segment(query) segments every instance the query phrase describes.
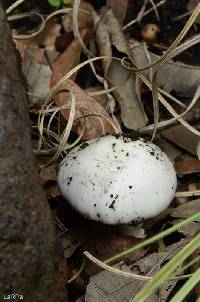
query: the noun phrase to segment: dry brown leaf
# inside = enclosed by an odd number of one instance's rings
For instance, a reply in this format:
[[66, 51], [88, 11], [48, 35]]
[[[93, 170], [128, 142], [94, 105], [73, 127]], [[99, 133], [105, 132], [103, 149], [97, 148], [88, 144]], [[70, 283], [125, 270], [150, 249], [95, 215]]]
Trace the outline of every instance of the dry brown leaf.
[[114, 45], [119, 52], [123, 53], [128, 56], [130, 55], [130, 52], [128, 43], [123, 33], [121, 26], [118, 21], [114, 16], [112, 10], [108, 9], [110, 10], [103, 9], [101, 15], [99, 22], [97, 23], [96, 30], [96, 38], [100, 54], [103, 56], [107, 56], [108, 57], [103, 64], [105, 76], [107, 73], [112, 60], [111, 58], [112, 56], [112, 45]]
[[[129, 302], [136, 284], [139, 281], [134, 281], [131, 279], [117, 275], [107, 271], [104, 271], [90, 278], [89, 284], [87, 287], [85, 299], [86, 302], [118, 302]], [[118, 264], [113, 267], [126, 271], [131, 272], [133, 271], [125, 264]]]
[[[92, 15], [94, 10], [93, 6], [89, 3], [85, 1], [81, 1], [79, 7], [78, 18], [77, 23], [78, 21], [78, 26], [79, 30], [82, 29], [89, 28], [87, 27], [92, 27], [93, 23], [93, 19]], [[73, 22], [72, 17], [68, 14], [66, 14], [62, 16], [62, 23], [64, 28], [66, 32], [72, 31], [73, 29]]]
[[[70, 71], [72, 69], [79, 64], [80, 57], [81, 51], [81, 46], [78, 40], [78, 39], [75, 38], [70, 44], [64, 52], [52, 63], [53, 73], [54, 77], [56, 76], [57, 81], [56, 82], [61, 78], [63, 77], [63, 75]], [[80, 32], [82, 39], [85, 39], [88, 32], [88, 29], [85, 29]], [[77, 74], [73, 74], [73, 77], [72, 75], [71, 79], [75, 79], [76, 75]]]
[[[165, 63], [159, 71], [157, 78], [157, 82], [158, 86], [167, 92], [174, 90], [181, 96], [189, 96], [193, 97], [197, 89], [200, 85], [200, 72], [199, 68], [197, 68], [178, 62], [175, 63], [171, 61], [166, 63]], [[137, 68], [141, 68], [149, 65], [149, 61], [145, 52], [143, 45], [134, 41], [132, 44], [132, 49], [131, 51], [134, 62], [136, 64]], [[152, 63], [160, 57], [150, 52], [149, 51], [149, 55], [151, 59]], [[142, 72], [145, 76], [149, 77], [149, 69]]]
[[[80, 119], [74, 123], [73, 128], [80, 135], [85, 124], [85, 131], [83, 137], [85, 139], [90, 139], [101, 136], [106, 133], [115, 133], [114, 128], [110, 125], [114, 122], [109, 115], [101, 105], [94, 98], [90, 96], [85, 92], [76, 84], [72, 80], [67, 80], [61, 87], [71, 92], [75, 95], [76, 104], [76, 108], [75, 119]], [[69, 71], [78, 64], [81, 48], [79, 43], [77, 39], [76, 38], [61, 56], [52, 64], [53, 70], [53, 75], [51, 81], [51, 88]], [[68, 103], [69, 94], [61, 93], [53, 98], [57, 106], [61, 106]], [[70, 110], [66, 110], [68, 109], [62, 111], [63, 116], [68, 119]], [[90, 114], [99, 114], [104, 117], [90, 116], [83, 118], [79, 118], [85, 115]], [[85, 37], [88, 31], [87, 29], [81, 31], [82, 38]]]
[[[108, 271], [104, 271], [90, 278], [90, 281], [86, 291], [86, 295], [85, 298], [86, 302], [119, 302], [124, 301], [129, 302], [131, 298], [138, 292], [144, 284], [143, 281], [135, 280], [117, 275]], [[132, 273], [147, 275], [152, 275], [159, 271], [163, 261], [171, 259], [177, 252], [177, 248], [178, 249], [182, 248], [180, 246], [172, 245], [166, 252], [152, 254], [138, 261], [133, 265], [128, 266], [125, 264], [117, 264], [112, 267], [114, 267]], [[168, 297], [171, 291], [175, 285], [177, 281], [167, 283], [168, 287], [164, 286], [160, 295]], [[152, 294], [145, 302], [158, 302], [159, 298], [157, 293]]]
[[187, 157], [183, 158], [179, 159], [181, 160], [176, 161], [175, 167], [177, 175], [185, 175], [193, 173], [200, 173], [200, 160], [197, 159], [192, 157]]
[[[79, 118], [85, 114], [90, 114], [92, 113], [99, 114], [105, 117], [90, 116], [80, 119], [74, 123], [73, 128], [78, 134], [80, 134], [85, 124], [85, 130], [83, 138], [87, 140], [94, 138], [99, 137], [106, 133], [110, 133], [110, 134], [115, 132], [114, 128], [110, 125], [114, 123], [109, 114], [105, 110], [94, 98], [90, 96], [75, 83], [68, 79], [62, 87], [75, 95], [76, 102], [76, 106], [75, 119]], [[53, 98], [57, 106], [61, 106], [67, 103], [68, 97], [69, 99], [69, 94], [65, 93], [61, 93]], [[51, 82], [52, 86], [56, 84], [61, 77], [54, 75]], [[65, 109], [66, 110], [62, 110], [62, 114], [67, 120], [69, 116], [69, 110]]]
[[[137, 239], [136, 239], [131, 235], [118, 234], [118, 229], [113, 232], [113, 228], [112, 226], [95, 223], [90, 224], [92, 225], [87, 225], [79, 227], [80, 226], [76, 226], [70, 229], [62, 235], [62, 239], [65, 255], [68, 259], [73, 253], [80, 245], [85, 243], [81, 249], [84, 250], [88, 248], [93, 251], [94, 249], [99, 250], [99, 255], [105, 259], [109, 257], [118, 250], [125, 248], [127, 246], [131, 246], [137, 242], [141, 242]], [[127, 259], [134, 261], [140, 259], [140, 252], [138, 252], [131, 256], [130, 254]], [[141, 251], [141, 258], [145, 254], [143, 249]], [[136, 230], [138, 233], [139, 231], [137, 228]], [[97, 245], [93, 244], [97, 242]], [[65, 211], [67, 210], [65, 207]]]
[[15, 41], [17, 45], [20, 44], [24, 45], [24, 47], [33, 48], [37, 48], [41, 45], [45, 47], [45, 49], [49, 52], [55, 51], [55, 42], [56, 38], [59, 34], [61, 27], [61, 25], [57, 23], [56, 19], [51, 19], [46, 23], [44, 28], [43, 31], [36, 36], [29, 39], [22, 40], [18, 41], [18, 40]]
[[195, 134], [183, 126], [181, 125], [179, 125], [163, 131], [161, 132], [164, 137], [171, 141], [175, 144], [191, 153], [192, 154], [197, 155], [197, 145], [199, 140], [199, 136]]
[[40, 172], [40, 177], [42, 181], [43, 184], [44, 182], [44, 184], [49, 181], [51, 180], [52, 181], [56, 181], [57, 177], [56, 167], [54, 166], [50, 166], [46, 167], [42, 167], [41, 171]]
[[[85, 242], [81, 248], [83, 252], [87, 250], [89, 252], [103, 261], [109, 258], [114, 255], [120, 251], [123, 251], [142, 242], [142, 239], [135, 238], [132, 236], [123, 235], [113, 230], [112, 232], [107, 232], [107, 234], [103, 233], [97, 236], [92, 240]], [[139, 249], [134, 252], [127, 255], [123, 258], [124, 261], [129, 264], [139, 260], [146, 255], [147, 251], [147, 249]], [[94, 275], [94, 270], [97, 271], [97, 266], [95, 265], [91, 262], [89, 262], [89, 268], [87, 268], [87, 272], [86, 272], [88, 276]], [[114, 265], [116, 262], [115, 260]]]
[[112, 49], [110, 41], [110, 37], [108, 31], [107, 26], [105, 23], [105, 22], [104, 18], [101, 18], [96, 27], [96, 40], [99, 47], [99, 51], [101, 56], [107, 56], [108, 58], [102, 62], [105, 75], [106, 73], [107, 75], [112, 59]]
[[182, 152], [173, 144], [169, 142], [169, 141], [162, 137], [159, 137], [159, 140], [155, 142], [157, 143], [156, 144], [163, 150], [161, 151], [164, 151], [172, 162], [174, 165], [176, 160], [176, 159], [181, 156]]
[[85, 1], [81, 1], [79, 6], [78, 21], [78, 25], [79, 29], [90, 27], [93, 25], [93, 19], [92, 15], [94, 10], [94, 7], [89, 3]]
[[107, 10], [105, 13], [105, 24], [107, 25], [108, 31], [110, 36], [111, 44], [115, 46], [118, 51], [127, 55], [128, 56], [132, 55], [131, 54], [129, 47], [128, 41], [127, 40], [118, 21], [113, 14], [112, 10]]
[[49, 91], [49, 84], [52, 74], [52, 72], [49, 66], [47, 65], [43, 50], [38, 48], [39, 49], [33, 48], [28, 48], [25, 50], [25, 54], [22, 60], [22, 70], [26, 78], [28, 84], [29, 102], [32, 106], [38, 103], [38, 99], [42, 99], [45, 95], [46, 96]]
[[136, 130], [141, 128], [145, 126], [148, 120], [143, 108], [142, 104], [137, 95], [135, 89], [135, 75], [131, 72], [127, 70], [117, 61], [113, 61], [110, 67], [108, 74], [108, 79], [112, 86], [118, 86], [120, 87], [112, 92], [120, 106], [122, 120], [125, 126], [129, 129]]
[[196, 199], [196, 200], [191, 201], [187, 203], [181, 205], [173, 209], [173, 211], [169, 214], [173, 217], [180, 218], [188, 218], [194, 214], [198, 212], [200, 212], [200, 199]]
[[[94, 96], [96, 101], [97, 101], [104, 107], [106, 111], [108, 111], [109, 105], [110, 100], [109, 99], [107, 95], [103, 94], [99, 94], [98, 96], [98, 94]], [[85, 90], [86, 93], [92, 94], [98, 92], [100, 92], [104, 90], [104, 87], [98, 86], [93, 86], [95, 87], [90, 87], [86, 89]]]
[[131, 73], [121, 66], [121, 64], [111, 59], [112, 53], [112, 44], [116, 47], [118, 51], [128, 56], [130, 55], [129, 45], [122, 31], [121, 26], [118, 21], [114, 16], [112, 10], [107, 10], [103, 9], [100, 20], [97, 25], [96, 32], [96, 36], [99, 49], [100, 55], [109, 57], [103, 63], [103, 67], [105, 76], [108, 80], [112, 86], [120, 86], [113, 93], [120, 106], [122, 120], [125, 126], [129, 129], [135, 130], [141, 128], [145, 126], [147, 122], [147, 118], [143, 108], [142, 104], [137, 95], [135, 90], [135, 84], [136, 80], [135, 75]]
[[60, 192], [56, 181], [49, 181], [49, 183], [48, 181], [44, 187], [46, 194], [51, 197], [54, 198], [60, 195]]
[[122, 26], [125, 16], [126, 18], [127, 9], [129, 0], [118, 0], [116, 4], [116, 0], [107, 0], [107, 7], [112, 9], [110, 10], [112, 10], [115, 17], [119, 22]]
[[[185, 226], [178, 230], [181, 233], [188, 237], [194, 237], [196, 235], [200, 232], [200, 223], [193, 222], [191, 223], [190, 224]], [[174, 224], [184, 221], [182, 219], [178, 219], [177, 221], [177, 218]]]

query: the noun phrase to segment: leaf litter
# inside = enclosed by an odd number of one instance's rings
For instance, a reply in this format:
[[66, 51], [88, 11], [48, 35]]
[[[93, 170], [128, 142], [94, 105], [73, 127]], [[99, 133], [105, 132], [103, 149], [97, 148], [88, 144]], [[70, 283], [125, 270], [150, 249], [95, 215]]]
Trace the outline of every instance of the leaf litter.
[[[198, 56], [194, 50], [198, 49], [199, 37], [196, 1], [188, 1], [187, 5], [179, 4], [184, 10], [172, 17], [173, 21], [169, 21], [169, 30], [165, 23], [166, 32], [172, 30], [174, 25], [184, 29], [178, 39], [168, 41], [168, 34], [163, 31], [165, 9], [172, 9], [168, 0], [164, 1], [140, 1], [130, 6], [130, 1], [117, 1], [107, 0], [106, 7], [100, 7], [85, 1], [74, 1], [73, 6], [68, 6], [55, 11], [49, 15], [32, 12], [13, 16], [9, 15], [9, 22], [26, 19], [31, 26], [25, 32], [18, 27], [12, 29], [13, 38], [20, 53], [22, 61], [22, 68], [28, 84], [27, 91], [29, 102], [29, 109], [33, 125], [34, 146], [38, 139], [37, 159], [42, 162], [42, 157], [50, 158], [50, 165], [46, 167], [40, 165], [40, 175], [46, 192], [50, 199], [54, 201], [53, 210], [59, 226], [58, 236], [61, 228], [66, 261], [71, 263], [67, 268], [75, 300], [79, 298], [88, 302], [99, 301], [128, 301], [145, 286], [146, 281], [121, 276], [106, 270], [90, 273], [89, 265], [84, 265], [83, 271], [80, 259], [90, 243], [91, 251], [99, 259], [103, 260], [119, 252], [122, 248], [119, 243], [123, 243], [125, 248], [130, 239], [138, 236], [142, 242], [145, 237], [158, 232], [158, 228], [164, 228], [167, 223], [173, 225], [199, 211], [200, 195], [199, 162], [199, 97], [200, 77]], [[124, 226], [118, 226], [118, 234], [114, 236], [116, 229], [111, 229], [109, 235], [105, 232], [102, 239], [95, 224], [84, 219], [83, 222], [71, 208], [67, 218], [59, 218], [57, 209], [63, 201], [56, 183], [56, 172], [61, 157], [70, 149], [83, 140], [121, 131], [129, 135], [145, 135], [149, 138], [153, 131], [156, 143], [161, 145], [175, 165], [178, 178], [178, 190], [174, 201], [168, 210], [153, 221], [146, 222], [133, 231]], [[161, 253], [157, 245], [141, 252], [135, 260], [130, 257], [112, 267], [143, 277], [150, 277], [162, 268], [164, 262], [169, 260], [189, 240], [200, 232], [199, 221], [195, 221], [176, 232], [176, 244], [170, 236], [164, 244], [164, 248]], [[162, 26], [156, 44], [141, 42], [140, 30], [144, 24], [156, 22]], [[171, 294], [175, 293], [178, 280], [170, 280], [145, 301], [168, 301]], [[57, 51], [58, 36], [65, 40], [64, 46]], [[81, 289], [79, 296], [74, 295], [73, 285]], [[76, 224], [71, 223], [68, 216], [75, 217]], [[95, 246], [99, 247], [99, 254], [92, 251]], [[33, 17], [37, 19], [36, 28], [32, 23]], [[161, 104], [158, 112], [157, 98]], [[187, 24], [188, 16], [193, 16]], [[159, 95], [155, 94], [158, 86]], [[104, 241], [111, 236], [111, 241]], [[69, 274], [70, 269], [76, 274]], [[182, 44], [177, 44], [183, 39]], [[128, 57], [128, 62], [123, 58]], [[101, 95], [101, 101], [97, 96]]]

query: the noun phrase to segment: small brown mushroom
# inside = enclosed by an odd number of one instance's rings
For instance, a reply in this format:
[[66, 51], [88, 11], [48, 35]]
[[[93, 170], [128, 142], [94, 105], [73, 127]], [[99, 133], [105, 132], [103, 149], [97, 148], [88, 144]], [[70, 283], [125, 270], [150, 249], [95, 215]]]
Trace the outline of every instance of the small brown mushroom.
[[159, 26], [155, 24], [149, 23], [150, 24], [146, 24], [142, 29], [141, 32], [141, 36], [144, 41], [149, 42], [155, 42], [157, 39], [157, 35], [160, 31], [160, 30]]

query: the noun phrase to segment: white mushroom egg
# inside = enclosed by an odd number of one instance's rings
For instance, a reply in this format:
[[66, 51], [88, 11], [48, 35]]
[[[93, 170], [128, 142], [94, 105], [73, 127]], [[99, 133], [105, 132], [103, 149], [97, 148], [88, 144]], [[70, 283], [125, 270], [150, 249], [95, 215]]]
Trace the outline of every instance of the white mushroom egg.
[[161, 151], [155, 144], [139, 139], [135, 140], [121, 135], [109, 135], [86, 142], [70, 151], [61, 164], [58, 175], [58, 182], [61, 193], [66, 200], [79, 212], [88, 218], [108, 224], [129, 223], [153, 217], [157, 215], [167, 208], [174, 197], [177, 185], [176, 174], [173, 165], [164, 152]]

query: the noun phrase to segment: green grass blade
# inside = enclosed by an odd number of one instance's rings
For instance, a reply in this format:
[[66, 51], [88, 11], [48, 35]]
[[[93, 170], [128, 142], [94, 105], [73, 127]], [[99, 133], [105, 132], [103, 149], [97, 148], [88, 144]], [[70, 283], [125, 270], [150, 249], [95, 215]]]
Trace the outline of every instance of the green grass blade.
[[200, 267], [187, 281], [175, 295], [170, 301], [171, 302], [180, 302], [184, 300], [184, 299], [188, 294], [200, 281]]
[[151, 294], [159, 287], [171, 277], [178, 266], [183, 263], [184, 260], [195, 250], [200, 247], [200, 234], [199, 234], [195, 237], [180, 251], [153, 277], [151, 281], [147, 283], [145, 287], [130, 301], [133, 302], [144, 302], [147, 297]]
[[114, 256], [106, 260], [105, 263], [109, 263], [127, 255], [127, 254], [131, 253], [136, 250], [140, 248], [142, 248], [155, 242], [169, 235], [186, 225], [194, 221], [200, 220], [200, 213], [197, 213], [179, 223], [160, 233], [154, 236], [135, 246], [117, 254]]
[[177, 275], [177, 276], [182, 274], [186, 270], [190, 267], [196, 263], [200, 261], [200, 256], [197, 256], [196, 258], [190, 261], [186, 264], [178, 271], [176, 275]]

